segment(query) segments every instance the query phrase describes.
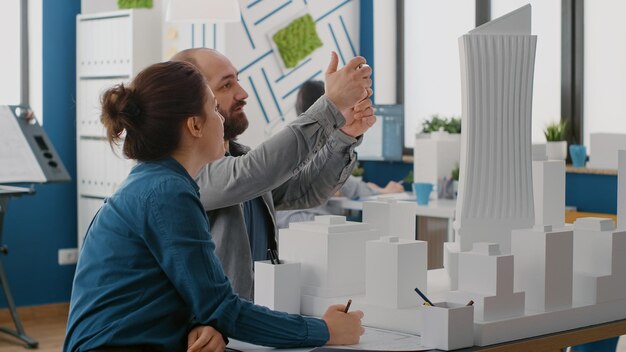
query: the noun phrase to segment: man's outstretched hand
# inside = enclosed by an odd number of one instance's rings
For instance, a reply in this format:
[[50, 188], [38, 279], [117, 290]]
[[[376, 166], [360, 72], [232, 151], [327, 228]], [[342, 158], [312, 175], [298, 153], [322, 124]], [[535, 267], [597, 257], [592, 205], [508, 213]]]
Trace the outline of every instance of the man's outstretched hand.
[[347, 123], [340, 129], [345, 134], [354, 138], [364, 134], [367, 130], [375, 124], [376, 120], [371, 100], [369, 98], [372, 92], [370, 88], [368, 88], [368, 97], [358, 103], [354, 107], [341, 111]]
[[358, 56], [353, 58], [342, 68], [338, 71], [338, 64], [339, 60], [337, 54], [333, 51], [331, 54], [331, 60], [325, 74], [325, 94], [337, 107], [341, 112], [352, 107], [369, 96], [368, 88], [371, 92], [372, 81], [371, 79], [372, 69], [366, 63], [365, 58]]

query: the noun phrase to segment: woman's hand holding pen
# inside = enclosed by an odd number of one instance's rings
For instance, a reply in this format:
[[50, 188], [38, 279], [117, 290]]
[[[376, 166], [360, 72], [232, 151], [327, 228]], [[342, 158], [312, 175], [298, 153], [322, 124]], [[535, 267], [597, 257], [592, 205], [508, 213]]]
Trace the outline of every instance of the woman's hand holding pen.
[[329, 306], [322, 319], [327, 323], [330, 337], [327, 343], [329, 345], [345, 345], [356, 344], [359, 342], [360, 336], [364, 334], [364, 329], [361, 324], [361, 320], [364, 315], [362, 311], [358, 310], [345, 313], [346, 306], [341, 304]]

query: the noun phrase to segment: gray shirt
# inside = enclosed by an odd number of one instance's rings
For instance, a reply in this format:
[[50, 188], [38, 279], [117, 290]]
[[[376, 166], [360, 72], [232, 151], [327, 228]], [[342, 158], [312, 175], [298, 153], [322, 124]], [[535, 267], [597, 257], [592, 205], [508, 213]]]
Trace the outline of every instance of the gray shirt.
[[261, 196], [272, 221], [274, 236], [269, 242], [270, 249], [276, 247], [275, 209], [294, 209], [315, 207], [322, 204], [338, 190], [349, 176], [356, 160], [355, 146], [361, 141], [350, 137], [337, 130], [345, 124], [344, 116], [329, 99], [323, 96], [307, 111], [271, 138], [252, 150], [231, 141], [229, 146], [231, 154], [204, 167], [196, 180], [200, 188], [201, 201], [209, 217], [212, 237], [216, 245], [216, 252], [235, 291], [243, 298], [253, 299], [253, 279], [251, 251], [244, 219], [243, 202]]
[[[288, 228], [290, 223], [296, 222], [313, 221], [315, 216], [326, 215], [343, 215], [346, 211], [339, 206], [332, 206], [325, 202], [324, 205], [308, 209], [302, 209], [278, 211], [276, 215], [277, 225], [280, 228]], [[341, 190], [342, 195], [349, 199], [356, 200], [360, 198], [371, 196], [379, 194], [379, 192], [373, 189], [361, 180], [351, 175], [345, 182], [342, 187]]]

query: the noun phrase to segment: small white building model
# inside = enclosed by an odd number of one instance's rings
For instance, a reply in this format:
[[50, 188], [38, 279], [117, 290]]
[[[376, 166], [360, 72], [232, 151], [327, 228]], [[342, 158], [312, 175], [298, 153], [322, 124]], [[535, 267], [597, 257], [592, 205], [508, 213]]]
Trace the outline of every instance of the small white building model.
[[555, 230], [549, 225], [537, 225], [532, 229], [514, 230], [512, 234], [512, 253], [514, 257], [514, 291], [525, 291], [525, 301], [526, 311], [535, 312], [543, 312], [571, 308], [572, 304], [573, 244], [573, 231], [563, 229]]
[[474, 321], [489, 321], [524, 315], [525, 299], [524, 292], [514, 292], [514, 260], [511, 254], [500, 254], [499, 245], [494, 243], [475, 243], [472, 250], [468, 252], [460, 252], [459, 257], [459, 276], [458, 291], [452, 291], [448, 293], [448, 301], [456, 303], [467, 304], [470, 300], [474, 301]]
[[626, 247], [626, 231], [615, 231], [613, 221], [609, 219], [593, 218], [578, 218], [574, 224], [574, 247], [573, 302], [575, 306], [598, 304], [626, 298]]
[[437, 131], [435, 132], [418, 134], [415, 139], [414, 152], [414, 182], [421, 182], [432, 183], [434, 186], [433, 190], [436, 194], [439, 183], [444, 177], [450, 180], [452, 170], [459, 165], [460, 155], [460, 141], [461, 139], [459, 134], [450, 134], [444, 131]]
[[379, 240], [369, 241], [366, 245], [366, 300], [368, 304], [392, 308], [400, 308], [417, 307], [420, 302], [414, 290], [416, 287], [426, 292], [427, 288], [427, 242], [401, 239], [395, 236], [384, 236]]
[[536, 160], [533, 152], [532, 172], [534, 203], [535, 225], [549, 225], [556, 229], [564, 226], [565, 210], [565, 162], [562, 160]]
[[281, 260], [281, 264], [276, 265], [271, 263], [271, 261], [258, 261], [254, 262], [254, 277], [255, 281], [254, 290], [254, 300], [255, 304], [262, 305], [274, 310], [285, 312], [292, 314], [300, 314], [300, 303], [301, 299], [300, 290], [300, 263], [292, 263]]
[[323, 297], [339, 297], [357, 294], [362, 294], [365, 290], [365, 262], [366, 242], [380, 238], [379, 231], [372, 229], [371, 225], [353, 222], [347, 222], [343, 216], [317, 216], [313, 222], [303, 222], [291, 223], [287, 229], [279, 230], [279, 259], [301, 263], [301, 280], [302, 294]]
[[362, 218], [362, 222], [370, 225], [379, 231], [381, 236], [390, 236], [390, 203], [395, 201], [390, 199], [383, 199], [385, 200], [367, 201], [363, 202]]
[[397, 236], [409, 240], [414, 240], [416, 231], [416, 213], [417, 205], [415, 201], [411, 202], [399, 201], [392, 199], [382, 199], [374, 201], [367, 201], [363, 203], [363, 223], [369, 224], [374, 228], [379, 230], [381, 236]]
[[414, 201], [406, 202], [408, 201], [397, 201], [399, 202], [390, 203], [389, 234], [391, 236], [397, 236], [400, 238], [408, 240], [416, 240], [416, 221], [417, 203]]
[[617, 169], [618, 167], [619, 150], [626, 149], [626, 134], [620, 133], [590, 133], [589, 142], [589, 162], [587, 165], [588, 168], [604, 169]]

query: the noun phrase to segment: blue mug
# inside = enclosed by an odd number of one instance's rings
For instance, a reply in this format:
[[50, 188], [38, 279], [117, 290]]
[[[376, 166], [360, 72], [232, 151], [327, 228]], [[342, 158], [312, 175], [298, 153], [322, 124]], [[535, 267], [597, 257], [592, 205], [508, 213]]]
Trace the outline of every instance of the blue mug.
[[586, 162], [587, 155], [586, 154], [586, 147], [583, 145], [572, 144], [569, 147], [570, 156], [574, 167], [584, 167]]
[[432, 183], [414, 183], [413, 185], [413, 189], [414, 193], [416, 196], [417, 204], [420, 205], [428, 205], [431, 192], [433, 191], [433, 187], [434, 187]]

